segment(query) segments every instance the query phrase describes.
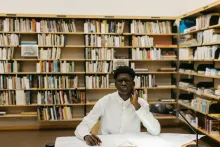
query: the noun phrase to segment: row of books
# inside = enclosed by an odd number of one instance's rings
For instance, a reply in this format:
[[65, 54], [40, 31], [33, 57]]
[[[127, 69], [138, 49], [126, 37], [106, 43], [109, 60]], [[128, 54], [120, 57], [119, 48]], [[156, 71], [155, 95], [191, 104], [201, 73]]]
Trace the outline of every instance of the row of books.
[[39, 32], [37, 33], [44, 32], [76, 32], [76, 28], [75, 24], [74, 19], [63, 19], [45, 20], [40, 19], [40, 20], [24, 18], [7, 18], [3, 19], [0, 19], [0, 31], [7, 32]]
[[97, 61], [92, 61], [90, 62], [86, 62], [86, 72], [104, 72], [104, 73], [108, 72], [112, 72], [112, 62], [102, 61], [104, 62], [100, 61], [101, 62]]
[[43, 76], [39, 75], [38, 78], [38, 87], [41, 88], [77, 88], [79, 83], [78, 78], [78, 76]]
[[17, 61], [10, 62], [6, 61], [0, 61], [0, 73], [4, 73], [19, 72], [20, 70], [20, 63], [17, 63]]
[[188, 46], [195, 45], [200, 45], [204, 44], [215, 43], [220, 42], [220, 29], [209, 29], [211, 30], [206, 30], [198, 32], [195, 38], [194, 36], [190, 34], [181, 36], [180, 39], [180, 45]]
[[212, 29], [208, 30], [205, 30], [203, 33], [203, 44], [213, 43], [218, 42], [220, 42], [220, 29]]
[[0, 34], [0, 46], [11, 46], [9, 45], [14, 46], [20, 45], [19, 44], [19, 36], [16, 34]]
[[136, 21], [138, 20], [133, 20], [131, 24], [130, 23], [131, 27], [131, 33], [146, 33], [159, 34], [163, 34], [172, 33], [171, 22], [169, 21], [146, 21], [148, 22], [144, 21], [144, 22], [140, 20]]
[[61, 34], [62, 35], [52, 34], [38, 34], [38, 45], [45, 46], [57, 45], [58, 46], [64, 46], [66, 38], [66, 36], [65, 36]]
[[209, 106], [213, 103], [217, 103], [211, 100], [207, 100], [199, 97], [195, 97], [197, 98], [191, 100], [191, 102], [190, 106], [195, 109], [199, 111], [204, 113], [209, 114]]
[[88, 46], [100, 47], [105, 46], [111, 46], [120, 47], [125, 45], [124, 43], [125, 39], [124, 36], [120, 36], [106, 35], [85, 35], [85, 45]]
[[114, 48], [86, 48], [85, 51], [85, 55], [86, 59], [90, 59], [94, 60], [99, 59], [106, 60], [110, 60], [114, 59]]
[[1, 91], [0, 94], [0, 105], [30, 105], [32, 102], [31, 96], [31, 92], [29, 91], [19, 90], [15, 90], [17, 91]]
[[97, 88], [109, 88], [109, 75], [96, 75], [92, 76], [86, 76], [86, 82], [87, 80], [86, 84], [86, 88], [88, 89]]
[[145, 48], [132, 48], [132, 59], [135, 60], [155, 60], [172, 59], [176, 59], [176, 55], [174, 51], [168, 50], [161, 50], [160, 48], [156, 49], [158, 48], [143, 49]]
[[212, 46], [208, 46], [196, 47], [195, 51], [192, 50], [194, 49], [186, 48], [179, 48], [179, 57], [180, 61], [182, 59], [203, 59], [201, 60], [210, 59], [218, 59], [219, 57], [220, 56], [216, 53], [218, 52], [217, 50], [220, 46], [218, 45], [214, 45]]
[[152, 48], [148, 49], [132, 48], [132, 60], [147, 60], [145, 59], [154, 60], [158, 60], [162, 59], [161, 56], [162, 56], [161, 53], [161, 49]]
[[37, 73], [46, 72], [61, 72], [60, 61], [56, 60], [52, 61], [41, 61], [43, 60], [39, 61], [40, 62], [36, 63], [36, 69]]
[[12, 59], [14, 52], [14, 48], [12, 47], [8, 48], [0, 48], [0, 60], [7, 60]]
[[72, 90], [67, 90], [65, 91], [62, 90], [58, 91], [38, 91], [37, 96], [37, 104], [68, 104], [81, 103], [85, 103], [85, 93], [84, 91]]
[[40, 48], [39, 53], [39, 54], [38, 58], [43, 60], [52, 59], [60, 59], [61, 55], [61, 48], [57, 47], [58, 48], [52, 47], [54, 48], [50, 48], [44, 49], [45, 48]]
[[146, 35], [147, 36], [136, 36], [132, 38], [132, 44], [133, 46], [142, 47], [147, 47], [152, 46], [155, 44], [153, 42], [154, 38]]
[[179, 87], [192, 91], [195, 93], [197, 93], [199, 95], [206, 94], [204, 95], [215, 96], [220, 96], [220, 90], [218, 88], [220, 87], [217, 87], [217, 89], [214, 88], [214, 85], [209, 87], [204, 88], [198, 87], [194, 84], [193, 83], [185, 82], [181, 80], [179, 83]]
[[155, 87], [156, 86], [155, 75], [154, 75], [148, 74], [150, 75], [139, 75], [135, 76], [135, 80], [134, 78], [135, 84], [135, 88], [146, 87]]
[[220, 17], [219, 13], [212, 13], [205, 15], [201, 15], [196, 18], [195, 20], [189, 19], [184, 20], [184, 22], [183, 22], [185, 26], [189, 26], [186, 28], [182, 28], [185, 30], [180, 29], [182, 30], [180, 31], [185, 33], [194, 31], [199, 30], [206, 28], [208, 28], [210, 26], [216, 25], [220, 24]]
[[78, 82], [78, 76], [45, 76], [39, 75], [36, 77], [31, 76], [33, 75], [21, 76], [22, 77], [6, 75], [0, 75], [0, 89], [11, 89], [9, 90], [17, 89], [21, 89], [40, 88], [77, 88], [79, 83]]
[[[0, 19], [0, 31], [7, 32], [38, 32], [36, 33], [45, 32], [76, 32], [76, 28], [75, 21], [74, 19], [49, 19], [51, 20], [28, 18], [7, 18], [3, 19]], [[125, 21], [107, 20], [96, 20], [93, 19], [89, 20], [85, 20], [84, 25], [84, 32], [87, 33], [123, 33], [124, 29]], [[131, 27], [131, 33], [157, 33], [155, 34], [164, 33], [171, 33], [172, 31], [171, 21], [151, 21], [133, 20], [130, 27]]]
[[73, 119], [71, 107], [65, 106], [54, 106], [50, 107], [41, 107], [37, 109], [39, 117], [40, 120], [69, 120]]
[[84, 33], [123, 33], [125, 21], [119, 22], [107, 20], [86, 20], [86, 22], [84, 24]]
[[[199, 117], [198, 117], [193, 114], [190, 113], [192, 112], [187, 112], [181, 111], [181, 112], [188, 121], [192, 125], [197, 128], [203, 129], [204, 130], [211, 135], [215, 136], [219, 136], [220, 134], [220, 122], [219, 120], [215, 120], [210, 118], [206, 116], [199, 115]], [[180, 118], [182, 118], [181, 115]]]
[[211, 18], [217, 19], [215, 20], [211, 20], [213, 21], [216, 21], [217, 20], [217, 23], [218, 21], [220, 25], [220, 15], [217, 13], [210, 13], [212, 14], [202, 15], [197, 17], [196, 20], [196, 30], [197, 30], [209, 27], [211, 22], [210, 23]]

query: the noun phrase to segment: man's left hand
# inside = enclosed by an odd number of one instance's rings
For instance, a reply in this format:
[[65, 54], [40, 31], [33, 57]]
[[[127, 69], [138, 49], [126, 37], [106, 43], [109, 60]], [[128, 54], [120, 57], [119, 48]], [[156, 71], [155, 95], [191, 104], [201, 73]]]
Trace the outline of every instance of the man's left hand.
[[131, 96], [131, 100], [130, 98], [131, 103], [135, 108], [137, 110], [141, 107], [139, 103], [138, 102], [138, 95], [137, 90], [134, 90]]

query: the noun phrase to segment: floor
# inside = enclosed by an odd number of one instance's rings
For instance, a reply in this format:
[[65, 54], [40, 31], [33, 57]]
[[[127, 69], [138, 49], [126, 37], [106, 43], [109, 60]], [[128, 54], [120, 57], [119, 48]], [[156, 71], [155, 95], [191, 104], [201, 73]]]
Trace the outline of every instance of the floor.
[[[65, 130], [67, 129], [63, 130], [41, 130], [21, 131], [0, 131], [0, 139], [1, 147], [44, 147], [46, 143], [55, 141], [56, 137], [65, 136], [72, 136], [74, 133], [74, 131], [69, 129], [70, 130]], [[165, 127], [167, 128], [162, 128], [162, 132], [165, 133], [192, 133], [187, 128], [183, 127]], [[204, 139], [200, 140], [200, 143], [204, 145], [206, 146], [204, 147], [218, 147], [219, 144], [218, 144], [212, 140], [211, 140], [206, 137]]]

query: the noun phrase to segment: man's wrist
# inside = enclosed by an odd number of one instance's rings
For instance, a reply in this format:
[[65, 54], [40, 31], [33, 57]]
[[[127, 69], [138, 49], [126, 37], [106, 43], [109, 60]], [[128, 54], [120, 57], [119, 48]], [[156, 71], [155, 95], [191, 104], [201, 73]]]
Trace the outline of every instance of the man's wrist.
[[141, 105], [137, 102], [133, 103], [132, 103], [135, 108], [135, 110], [136, 110], [140, 109]]

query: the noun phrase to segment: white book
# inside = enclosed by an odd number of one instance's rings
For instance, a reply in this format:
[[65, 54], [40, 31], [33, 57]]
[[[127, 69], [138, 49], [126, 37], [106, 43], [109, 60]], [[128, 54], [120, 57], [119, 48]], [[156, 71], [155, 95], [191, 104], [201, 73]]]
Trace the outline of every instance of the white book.
[[16, 105], [26, 105], [25, 96], [24, 90], [16, 90]]
[[36, 32], [39, 33], [41, 32], [40, 27], [41, 29], [40, 22], [36, 22]]

